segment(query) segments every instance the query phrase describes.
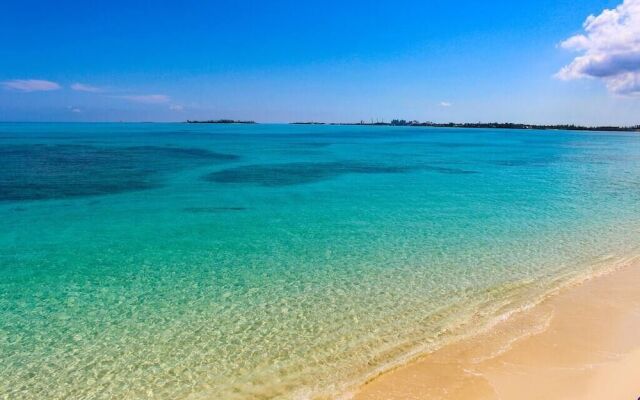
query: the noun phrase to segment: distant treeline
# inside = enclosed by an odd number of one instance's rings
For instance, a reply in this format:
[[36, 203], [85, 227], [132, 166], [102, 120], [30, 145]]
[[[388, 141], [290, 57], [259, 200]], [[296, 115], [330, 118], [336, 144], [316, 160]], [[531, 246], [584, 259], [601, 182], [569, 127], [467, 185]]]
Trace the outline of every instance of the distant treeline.
[[[615, 131], [640, 132], [640, 125], [623, 127], [617, 126], [583, 126], [570, 124], [550, 125], [545, 125], [514, 123], [503, 123], [497, 122], [483, 123], [479, 122], [475, 123], [457, 123], [451, 122], [447, 123], [421, 122], [415, 120], [409, 121], [401, 119], [394, 119], [389, 122], [368, 122], [362, 121], [354, 123], [328, 123], [311, 121], [307, 122], [292, 122], [293, 125], [349, 125], [378, 126], [407, 126], [430, 127], [461, 128], [480, 128], [503, 129], [521, 129], [544, 130], [564, 130], [587, 131]], [[225, 119], [220, 119], [216, 120], [187, 120], [186, 123], [217, 124], [255, 124], [255, 121], [248, 121]]]
[[355, 123], [333, 124], [336, 125], [362, 125], [385, 126], [411, 126], [434, 127], [463, 128], [481, 128], [504, 129], [525, 129], [548, 130], [605, 131], [640, 131], [640, 125], [624, 127], [612, 126], [582, 126], [569, 124], [555, 125], [542, 125], [514, 123], [501, 123], [497, 122], [485, 123], [440, 123], [411, 121], [395, 119], [390, 122], [373, 122], [369, 123], [362, 121]]
[[239, 120], [223, 119], [219, 119], [217, 120], [188, 120], [185, 122], [190, 123], [194, 123], [213, 124], [255, 124], [255, 121], [243, 121]]

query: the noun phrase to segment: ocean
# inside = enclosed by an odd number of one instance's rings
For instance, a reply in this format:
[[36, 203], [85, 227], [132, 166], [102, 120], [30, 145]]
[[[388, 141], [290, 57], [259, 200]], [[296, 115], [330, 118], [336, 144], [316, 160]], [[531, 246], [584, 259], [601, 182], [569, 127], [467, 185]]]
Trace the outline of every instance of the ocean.
[[464, 339], [517, 311], [531, 306], [562, 285], [601, 272], [640, 254], [640, 134], [627, 133], [363, 126], [163, 124], [0, 123], [0, 399], [300, 399], [340, 397], [376, 374], [450, 342]]

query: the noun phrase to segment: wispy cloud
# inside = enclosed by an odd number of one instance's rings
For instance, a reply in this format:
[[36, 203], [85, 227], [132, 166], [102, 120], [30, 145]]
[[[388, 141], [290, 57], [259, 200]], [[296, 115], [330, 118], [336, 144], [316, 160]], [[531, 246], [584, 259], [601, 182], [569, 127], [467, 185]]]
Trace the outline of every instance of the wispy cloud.
[[152, 94], [148, 95], [127, 95], [113, 96], [119, 98], [133, 102], [147, 104], [160, 104], [169, 102], [171, 100], [169, 96], [161, 94]]
[[590, 15], [583, 24], [584, 33], [573, 36], [564, 41], [559, 45], [564, 49], [576, 51], [582, 53], [555, 75], [558, 79], [567, 80], [586, 78], [594, 78], [603, 80], [610, 92], [623, 95], [640, 94], [640, 0], [626, 0], [614, 9], [606, 9], [596, 16]]
[[173, 104], [169, 106], [169, 109], [173, 111], [183, 111], [184, 109], [185, 108], [181, 105]]
[[97, 93], [103, 92], [106, 91], [102, 88], [90, 85], [79, 83], [74, 83], [70, 86], [71, 90], [84, 92]]
[[438, 104], [442, 107], [451, 107], [452, 105], [452, 103], [445, 101], [443, 101]]
[[[94, 86], [76, 82], [70, 86], [71, 89], [76, 91], [102, 94], [114, 98], [126, 100], [132, 102], [144, 104], [164, 104], [170, 102], [171, 98], [169, 96], [162, 94], [116, 94], [119, 92], [107, 88]], [[175, 106], [171, 105], [169, 109], [176, 110], [181, 109], [182, 106]], [[179, 107], [177, 108], [171, 108], [173, 107]]]
[[31, 79], [24, 80], [20, 79], [11, 80], [0, 82], [1, 85], [8, 89], [13, 90], [25, 92], [50, 91], [57, 90], [61, 88], [59, 84], [55, 82], [45, 80]]

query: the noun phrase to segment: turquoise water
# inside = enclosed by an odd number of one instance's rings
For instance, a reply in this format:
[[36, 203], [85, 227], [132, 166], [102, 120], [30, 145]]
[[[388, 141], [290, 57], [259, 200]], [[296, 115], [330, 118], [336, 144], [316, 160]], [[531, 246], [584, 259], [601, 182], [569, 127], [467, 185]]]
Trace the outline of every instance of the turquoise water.
[[1, 124], [0, 130], [0, 399], [293, 399], [340, 395], [386, 368], [480, 329], [500, 317], [534, 302], [559, 285], [640, 254], [640, 135], [627, 133], [328, 126], [136, 124]]

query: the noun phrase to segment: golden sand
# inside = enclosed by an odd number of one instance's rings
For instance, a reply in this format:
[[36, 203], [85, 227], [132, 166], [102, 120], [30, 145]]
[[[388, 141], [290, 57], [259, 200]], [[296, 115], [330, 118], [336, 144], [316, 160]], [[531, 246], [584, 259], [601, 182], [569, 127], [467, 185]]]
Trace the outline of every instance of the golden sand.
[[640, 395], [640, 266], [636, 263], [611, 273], [562, 290], [531, 310], [520, 313], [474, 339], [448, 346], [405, 366], [382, 375], [363, 386], [354, 397], [358, 400], [427, 399], [512, 399], [525, 400], [534, 399], [593, 400], [638, 399]]

